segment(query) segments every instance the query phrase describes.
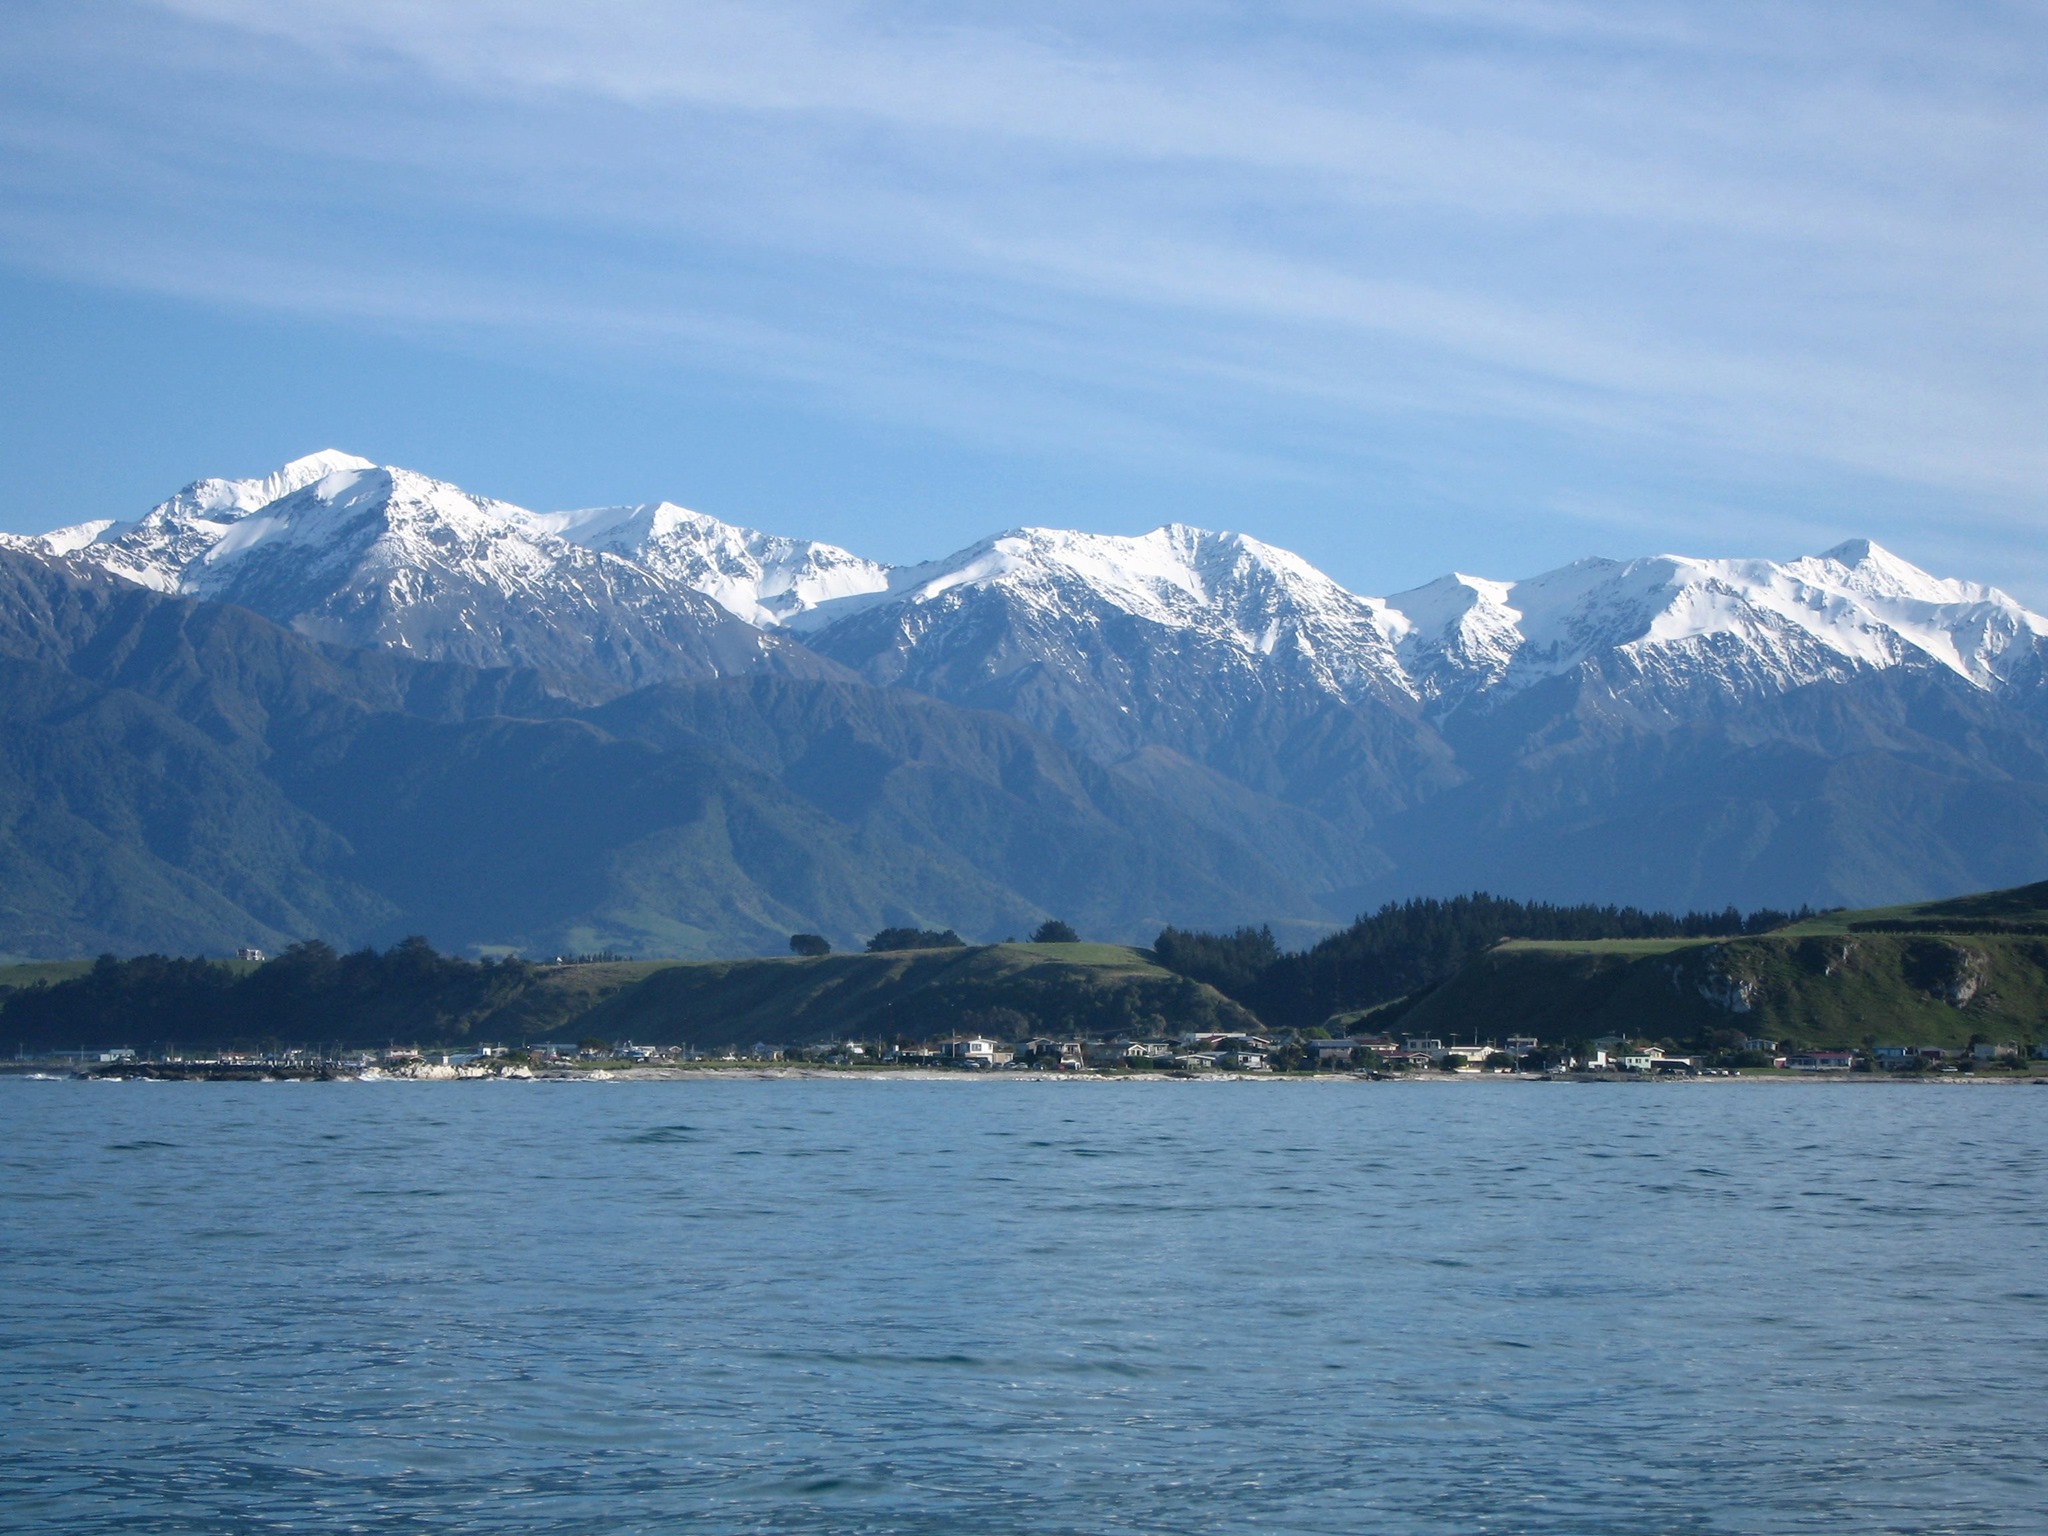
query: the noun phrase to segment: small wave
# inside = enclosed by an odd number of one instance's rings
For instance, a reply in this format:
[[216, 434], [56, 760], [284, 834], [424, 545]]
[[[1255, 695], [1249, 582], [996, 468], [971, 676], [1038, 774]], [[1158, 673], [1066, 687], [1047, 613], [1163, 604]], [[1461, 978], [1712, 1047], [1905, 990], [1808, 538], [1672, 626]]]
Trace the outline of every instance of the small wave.
[[655, 1127], [621, 1139], [628, 1145], [658, 1145], [692, 1143], [700, 1139], [697, 1128], [680, 1124], [678, 1125]]

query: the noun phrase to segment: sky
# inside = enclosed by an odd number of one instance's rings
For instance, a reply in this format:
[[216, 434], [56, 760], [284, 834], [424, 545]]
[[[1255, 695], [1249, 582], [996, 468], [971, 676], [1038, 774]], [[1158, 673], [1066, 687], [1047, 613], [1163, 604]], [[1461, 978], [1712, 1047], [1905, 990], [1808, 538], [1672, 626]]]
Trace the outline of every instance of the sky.
[[1120, 5], [677, 0], [9, 0], [0, 29], [0, 524], [19, 532], [139, 512], [201, 474], [250, 474], [335, 446], [538, 509], [668, 498], [730, 520], [911, 562], [1021, 523], [1135, 533], [1171, 520], [1239, 530], [1296, 550], [1358, 592], [1395, 592], [1452, 569], [1512, 579], [1591, 554], [1802, 555], [1855, 535], [2048, 606], [2048, 3], [1594, 0], [1128, 0]]

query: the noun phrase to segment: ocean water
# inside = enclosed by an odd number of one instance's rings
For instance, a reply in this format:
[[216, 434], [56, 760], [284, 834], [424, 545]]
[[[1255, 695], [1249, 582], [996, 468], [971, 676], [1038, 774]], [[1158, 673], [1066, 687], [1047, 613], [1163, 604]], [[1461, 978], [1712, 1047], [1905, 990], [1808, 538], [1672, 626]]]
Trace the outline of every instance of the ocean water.
[[676, 1083], [225, 1085], [0, 1081], [0, 1526], [31, 1532], [1447, 1532], [2041, 1532], [2048, 1529], [2048, 1091], [2014, 1087], [701, 1080]]

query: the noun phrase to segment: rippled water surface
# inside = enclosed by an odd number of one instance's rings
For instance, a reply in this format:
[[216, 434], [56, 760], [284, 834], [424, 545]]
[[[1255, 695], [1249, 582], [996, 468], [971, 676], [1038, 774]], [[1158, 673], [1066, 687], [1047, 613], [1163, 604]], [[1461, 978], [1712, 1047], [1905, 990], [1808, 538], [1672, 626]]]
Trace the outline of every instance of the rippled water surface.
[[2021, 1088], [786, 1081], [576, 1084], [183, 1085], [0, 1081], [0, 1522], [15, 1531], [1510, 1532], [2048, 1531], [2047, 1091]]

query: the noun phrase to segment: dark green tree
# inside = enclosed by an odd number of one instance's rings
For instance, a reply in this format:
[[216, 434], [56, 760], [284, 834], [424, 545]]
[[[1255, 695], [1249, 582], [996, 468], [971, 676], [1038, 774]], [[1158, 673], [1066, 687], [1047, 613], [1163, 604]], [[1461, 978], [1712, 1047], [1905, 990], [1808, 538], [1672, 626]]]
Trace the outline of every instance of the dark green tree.
[[869, 939], [865, 949], [871, 953], [924, 949], [962, 947], [965, 942], [951, 929], [940, 931], [916, 929], [907, 927], [891, 927], [882, 930]]

